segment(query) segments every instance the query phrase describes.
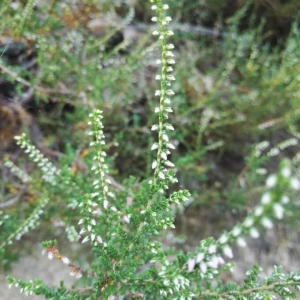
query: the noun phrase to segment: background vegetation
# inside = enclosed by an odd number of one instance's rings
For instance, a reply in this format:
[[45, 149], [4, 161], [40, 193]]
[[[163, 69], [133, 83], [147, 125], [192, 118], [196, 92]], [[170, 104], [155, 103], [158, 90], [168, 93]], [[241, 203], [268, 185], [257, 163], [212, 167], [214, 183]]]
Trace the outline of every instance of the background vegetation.
[[[173, 20], [171, 27], [175, 33], [172, 42], [175, 46], [176, 72], [175, 94], [171, 122], [177, 131], [171, 138], [177, 149], [172, 154], [172, 159], [178, 170], [180, 186], [191, 190], [193, 199], [186, 211], [185, 217], [178, 216], [178, 232], [187, 235], [196, 230], [199, 239], [207, 236], [207, 232], [199, 233], [197, 229], [213, 219], [214, 227], [209, 234], [214, 235], [241, 219], [255, 204], [265, 188], [264, 183], [267, 175], [276, 171], [283, 156], [291, 158], [297, 173], [300, 160], [298, 153], [300, 98], [300, 61], [299, 2], [295, 1], [206, 1], [174, 0], [169, 3]], [[147, 1], [102, 1], [84, 0], [39, 2], [30, 10], [31, 1], [20, 1], [7, 2], [0, 9], [0, 70], [0, 104], [4, 107], [12, 103], [21, 105], [24, 115], [13, 133], [28, 131], [34, 143], [37, 127], [42, 134], [43, 149], [51, 149], [48, 156], [56, 165], [70, 167], [76, 181], [83, 191], [88, 191], [92, 183], [88, 180], [90, 157], [87, 122], [90, 111], [95, 108], [103, 110], [107, 142], [106, 149], [111, 158], [110, 165], [113, 180], [126, 186], [124, 179], [131, 175], [141, 179], [148, 179], [151, 169], [150, 147], [156, 137], [149, 131], [156, 117], [153, 113], [156, 103], [152, 93], [156, 88], [155, 75], [158, 69], [154, 63], [159, 54], [152, 34], [151, 13]], [[80, 215], [70, 215], [64, 199], [77, 196], [76, 190], [65, 190], [63, 186], [49, 186], [49, 207], [33, 235], [26, 236], [13, 248], [5, 244], [7, 233], [12, 232], [32, 211], [40, 200], [40, 174], [12, 142], [0, 149], [2, 163], [0, 189], [1, 205], [18, 196], [18, 201], [2, 209], [2, 215], [12, 219], [0, 231], [0, 243], [6, 251], [0, 263], [2, 267], [8, 267], [24, 245], [24, 239], [40, 241], [51, 234], [63, 241], [65, 228], [70, 233]], [[29, 183], [20, 182], [3, 166], [6, 153], [25, 171], [31, 173], [33, 180]], [[299, 227], [298, 200], [295, 196], [286, 214], [285, 225], [290, 229]], [[201, 211], [205, 216], [187, 229], [181, 220], [197, 218]], [[188, 250], [193, 240], [180, 246]], [[3, 135], [1, 144], [11, 137]], [[0, 131], [4, 128], [0, 121]], [[12, 126], [12, 121], [4, 126]]]

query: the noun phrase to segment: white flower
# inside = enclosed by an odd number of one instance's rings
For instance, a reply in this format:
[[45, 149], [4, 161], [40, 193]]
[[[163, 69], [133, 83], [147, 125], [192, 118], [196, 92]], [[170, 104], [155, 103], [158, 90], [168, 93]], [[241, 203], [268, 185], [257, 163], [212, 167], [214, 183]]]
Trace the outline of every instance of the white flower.
[[170, 81], [174, 81], [175, 79], [176, 78], [172, 75], [167, 75], [166, 78]]
[[204, 257], [204, 253], [200, 252], [201, 253], [198, 253], [195, 260], [196, 260], [196, 263], [198, 263], [202, 261]]
[[108, 201], [106, 199], [103, 201], [103, 205], [104, 209], [107, 209], [108, 205]]
[[70, 260], [66, 257], [62, 257], [62, 262], [67, 265], [71, 264], [70, 263]]
[[88, 241], [89, 240], [89, 236], [86, 236], [82, 241], [82, 243], [84, 243]]
[[216, 268], [218, 267], [219, 261], [218, 257], [217, 256], [213, 256], [209, 262], [207, 264], [209, 267], [217, 269]]
[[173, 280], [174, 285], [176, 286], [180, 285], [180, 283], [178, 277], [175, 277]]
[[211, 254], [215, 253], [216, 251], [216, 246], [217, 245], [211, 244], [208, 249], [208, 253]]
[[158, 148], [158, 144], [156, 143], [154, 143], [151, 148], [151, 150], [154, 150]]
[[293, 275], [293, 280], [296, 281], [300, 281], [300, 276], [295, 275], [294, 277]]
[[277, 181], [277, 176], [274, 174], [273, 174], [269, 176], [266, 181], [266, 186], [270, 188], [274, 187]]
[[172, 168], [176, 166], [172, 163], [172, 162], [167, 160], [167, 161], [164, 162], [166, 166], [171, 167]]
[[281, 203], [285, 204], [289, 203], [289, 197], [285, 195], [283, 195], [280, 201]]
[[217, 257], [218, 261], [218, 264], [221, 265], [225, 264], [225, 259], [224, 261], [223, 257], [219, 256]]
[[161, 179], [165, 179], [165, 175], [161, 172], [159, 172], [158, 175]]
[[200, 271], [201, 269], [202, 273], [206, 273], [207, 271], [207, 264], [205, 262], [201, 262], [199, 266], [200, 266]]
[[260, 205], [256, 207], [254, 211], [254, 215], [257, 216], [259, 216], [263, 214], [263, 206], [260, 206]]
[[126, 223], [130, 223], [130, 216], [126, 215], [124, 215], [123, 219]]
[[264, 205], [266, 205], [270, 203], [271, 201], [271, 193], [269, 192], [267, 192], [263, 194], [261, 199], [261, 203]]
[[273, 207], [275, 217], [278, 219], [282, 219], [284, 214], [284, 209], [279, 203], [275, 203]]
[[247, 217], [245, 221], [243, 223], [244, 226], [248, 228], [252, 226], [254, 222], [253, 218], [249, 217]]
[[167, 135], [165, 134], [163, 134], [162, 137], [163, 140], [167, 142], [169, 141], [169, 139]]
[[167, 63], [170, 64], [175, 64], [175, 60], [171, 59], [167, 59]]
[[290, 177], [292, 172], [291, 173], [291, 169], [289, 167], [285, 166], [281, 171], [282, 176], [286, 178]]
[[192, 272], [194, 270], [195, 264], [195, 259], [189, 259], [188, 262], [188, 272]]
[[156, 123], [155, 125], [152, 125], [151, 130], [152, 131], [156, 131], [159, 127]]
[[241, 247], [246, 247], [247, 244], [246, 243], [244, 239], [240, 237], [239, 237], [236, 242], [237, 242], [237, 245]]
[[265, 217], [263, 217], [261, 221], [261, 223], [264, 227], [269, 229], [273, 227], [273, 223], [272, 222], [269, 218]]
[[167, 143], [166, 146], [171, 149], [175, 149], [175, 146], [173, 144], [169, 143]]
[[170, 30], [169, 30], [164, 33], [168, 36], [170, 36], [174, 35], [174, 32]]
[[259, 233], [256, 228], [252, 227], [249, 232], [249, 235], [253, 238], [258, 238], [260, 234]]
[[169, 286], [170, 285], [170, 281], [167, 279], [166, 278], [163, 282], [164, 287], [165, 286]]
[[167, 90], [166, 93], [168, 96], [174, 95], [175, 94], [174, 91], [170, 90]]
[[235, 237], [239, 236], [241, 234], [241, 230], [240, 225], [239, 227], [238, 225], [234, 227], [232, 231], [232, 235]]
[[227, 243], [228, 239], [228, 238], [227, 234], [221, 234], [223, 235], [219, 238], [219, 242], [222, 244], [223, 244]]
[[299, 190], [300, 188], [300, 183], [298, 179], [294, 177], [292, 177], [290, 181], [290, 183], [291, 187], [295, 190]]
[[165, 160], [167, 160], [167, 156], [165, 152], [161, 152], [161, 157]]
[[233, 253], [231, 248], [227, 245], [226, 244], [223, 248], [223, 252], [227, 257], [232, 258], [233, 258]]
[[157, 160], [153, 161], [152, 165], [152, 169], [155, 169], [157, 166], [157, 161], [155, 161]]
[[275, 156], [279, 154], [280, 152], [278, 148], [272, 148], [268, 153], [269, 156]]
[[256, 173], [260, 175], [264, 175], [267, 174], [267, 170], [264, 168], [260, 168], [256, 170]]
[[165, 124], [165, 128], [169, 130], [172, 130], [173, 132], [174, 128], [171, 124]]

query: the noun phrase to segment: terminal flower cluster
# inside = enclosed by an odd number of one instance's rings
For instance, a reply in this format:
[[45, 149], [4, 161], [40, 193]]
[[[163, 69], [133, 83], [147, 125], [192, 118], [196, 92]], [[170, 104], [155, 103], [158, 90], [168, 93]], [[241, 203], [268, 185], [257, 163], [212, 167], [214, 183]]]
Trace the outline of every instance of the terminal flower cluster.
[[165, 121], [168, 119], [168, 114], [173, 112], [171, 105], [171, 97], [176, 93], [171, 89], [172, 82], [176, 78], [172, 75], [173, 69], [173, 65], [175, 64], [174, 55], [172, 51], [175, 46], [167, 41], [168, 38], [173, 35], [172, 31], [165, 29], [172, 19], [168, 16], [165, 16], [165, 11], [168, 10], [169, 6], [158, 1], [153, 0], [152, 3], [151, 9], [155, 11], [156, 16], [152, 18], [152, 21], [159, 24], [159, 29], [154, 31], [153, 35], [158, 36], [160, 41], [161, 56], [162, 57], [155, 62], [160, 66], [160, 74], [156, 75], [156, 79], [160, 82], [160, 89], [155, 91], [155, 96], [159, 96], [159, 106], [155, 108], [155, 111], [158, 115], [159, 123], [152, 126], [150, 130], [158, 132], [158, 141], [152, 145], [151, 150], [157, 150], [157, 156], [152, 164], [152, 168], [155, 169], [155, 183], [161, 181], [165, 180], [168, 173], [168, 169], [174, 167], [174, 164], [169, 160], [170, 150], [175, 148], [169, 139], [168, 132], [174, 130], [173, 126]]
[[53, 165], [49, 160], [48, 158], [44, 157], [44, 155], [34, 146], [31, 143], [27, 137], [25, 133], [20, 136], [16, 136], [15, 138], [17, 142], [17, 143], [21, 148], [25, 149], [25, 153], [28, 153], [29, 158], [31, 158], [33, 162], [35, 162], [42, 172], [42, 176], [45, 181], [53, 185], [57, 184], [56, 183], [57, 177], [60, 173], [60, 170]]

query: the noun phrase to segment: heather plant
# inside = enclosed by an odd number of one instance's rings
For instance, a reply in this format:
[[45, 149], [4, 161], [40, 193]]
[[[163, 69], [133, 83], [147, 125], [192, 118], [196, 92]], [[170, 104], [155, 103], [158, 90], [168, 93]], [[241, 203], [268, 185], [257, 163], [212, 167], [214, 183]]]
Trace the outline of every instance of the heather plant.
[[[175, 110], [176, 115], [172, 121], [177, 130], [176, 139], [180, 147], [180, 153], [176, 152], [173, 156], [179, 170], [180, 182], [184, 182], [186, 187], [195, 185], [197, 178], [201, 178], [201, 187], [205, 188], [206, 193], [193, 195], [195, 199], [194, 203], [222, 205], [245, 211], [245, 204], [257, 200], [253, 196], [258, 189], [263, 190], [265, 174], [274, 172], [281, 159], [285, 156], [293, 157], [297, 151], [298, 137], [297, 112], [299, 85], [295, 83], [299, 67], [299, 57], [297, 51], [293, 50], [299, 44], [299, 33], [298, 20], [294, 21], [289, 36], [283, 41], [278, 36], [278, 46], [270, 44], [265, 34], [266, 20], [262, 19], [258, 26], [240, 30], [242, 19], [247, 17], [251, 20], [258, 17], [250, 14], [246, 7], [232, 18], [227, 20], [229, 25], [224, 28], [222, 38], [202, 38], [192, 44], [186, 44], [183, 49], [191, 54], [187, 57], [178, 56], [176, 76], [179, 93], [174, 96]], [[263, 141], [268, 141], [268, 147], [257, 156], [255, 146]]]
[[[50, 198], [57, 194], [64, 199], [66, 212], [67, 236], [71, 242], [79, 240], [84, 244], [89, 244], [93, 258], [90, 264], [85, 268], [59, 251], [59, 243], [55, 240], [43, 241], [43, 252], [50, 259], [56, 259], [62, 261], [62, 268], [69, 268], [70, 274], [78, 279], [78, 284], [67, 288], [63, 281], [56, 287], [48, 286], [39, 279], [28, 281], [7, 277], [9, 286], [14, 286], [27, 295], [43, 295], [48, 299], [243, 299], [273, 299], [278, 294], [284, 299], [297, 298], [296, 290], [300, 289], [300, 272], [284, 274], [279, 266], [275, 266], [272, 274], [261, 280], [259, 277], [261, 269], [257, 264], [247, 272], [242, 283], [228, 283], [222, 281], [222, 272], [232, 272], [233, 265], [231, 261], [234, 256], [232, 245], [246, 246], [245, 235], [254, 238], [259, 237], [261, 228], [272, 228], [274, 220], [282, 220], [293, 192], [300, 190], [300, 183], [289, 160], [283, 159], [277, 173], [266, 175], [264, 187], [258, 203], [243, 221], [235, 224], [231, 230], [225, 231], [216, 239], [209, 237], [199, 242], [199, 246], [189, 252], [184, 252], [170, 248], [161, 242], [161, 237], [165, 231], [174, 228], [174, 217], [177, 210], [182, 208], [191, 197], [189, 190], [177, 188], [176, 168], [171, 159], [171, 151], [175, 148], [170, 137], [174, 128], [170, 122], [170, 115], [173, 111], [175, 93], [171, 84], [175, 81], [174, 69], [174, 45], [169, 42], [173, 32], [167, 28], [171, 20], [167, 13], [169, 6], [160, 0], [150, 0], [154, 14], [152, 21], [158, 24], [152, 35], [157, 36], [161, 57], [155, 62], [159, 67], [159, 73], [155, 76], [160, 86], [155, 92], [157, 104], [154, 110], [157, 122], [150, 127], [157, 137], [151, 147], [152, 155], [152, 176], [141, 182], [131, 176], [120, 185], [110, 175], [111, 163], [105, 150], [107, 141], [104, 134], [103, 113], [100, 109], [95, 109], [89, 116], [91, 160], [87, 163], [90, 168], [86, 176], [75, 177], [67, 161], [61, 161], [62, 168], [58, 167], [47, 159], [31, 143], [25, 134], [16, 138], [17, 142], [28, 154], [29, 159], [36, 163], [41, 173], [40, 180], [36, 179], [36, 173], [29, 176], [7, 159], [4, 164], [22, 181], [33, 185], [39, 193], [35, 201], [35, 207], [22, 224], [16, 228], [9, 228], [11, 223], [9, 213], [3, 216], [1, 226], [12, 233], [4, 237], [1, 245], [2, 255], [6, 246], [37, 226], [43, 217], [47, 217]], [[262, 143], [257, 145], [249, 159], [255, 161], [250, 164], [256, 170], [260, 167], [258, 158], [265, 159], [262, 153], [268, 145]], [[201, 148], [201, 137], [209, 122], [211, 115], [208, 110], [202, 121], [197, 146]], [[283, 149], [294, 142], [290, 141], [268, 151], [266, 157], [272, 157], [273, 149]], [[215, 149], [222, 144], [216, 144], [210, 148]], [[80, 285], [81, 280], [87, 285]]]

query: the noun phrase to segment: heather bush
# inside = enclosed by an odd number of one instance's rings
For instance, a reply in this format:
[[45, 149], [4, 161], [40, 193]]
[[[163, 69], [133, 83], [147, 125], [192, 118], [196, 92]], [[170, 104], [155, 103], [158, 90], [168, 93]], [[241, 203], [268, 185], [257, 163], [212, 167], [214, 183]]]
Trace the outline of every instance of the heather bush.
[[[124, 48], [122, 42], [106, 53], [102, 48], [114, 31], [109, 31], [95, 47], [89, 47], [87, 32], [69, 32], [67, 40], [58, 50], [39, 36], [38, 45], [38, 59], [44, 72], [40, 83], [29, 77], [27, 83], [36, 87], [38, 93], [45, 94], [46, 90], [38, 85], [47, 83], [55, 91], [60, 82], [69, 82], [73, 87], [71, 95], [75, 94], [79, 97], [72, 104], [77, 108], [82, 106], [82, 111], [65, 116], [82, 130], [79, 141], [86, 146], [80, 153], [75, 150], [77, 145], [69, 135], [65, 154], [57, 164], [44, 156], [32, 143], [26, 133], [16, 137], [17, 143], [37, 167], [30, 175], [6, 156], [2, 164], [24, 185], [28, 186], [30, 202], [25, 206], [23, 219], [19, 219], [18, 210], [1, 211], [0, 254], [3, 264], [11, 259], [7, 250], [11, 244], [39, 226], [49, 235], [55, 233], [46, 227], [54, 217], [62, 221], [69, 243], [82, 242], [87, 262], [82, 267], [79, 262], [82, 252], [71, 258], [60, 252], [59, 241], [50, 238], [42, 243], [44, 255], [62, 262], [62, 268], [69, 268], [70, 274], [78, 279], [78, 283], [70, 288], [62, 280], [60, 286], [49, 286], [38, 279], [30, 281], [7, 277], [9, 286], [15, 286], [28, 295], [43, 295], [49, 299], [272, 299], [277, 295], [285, 299], [296, 298], [300, 283], [300, 272], [284, 274], [278, 265], [268, 277], [260, 279], [261, 266], [255, 265], [246, 273], [242, 282], [224, 282], [224, 273], [233, 271], [233, 245], [247, 247], [246, 237], [258, 238], [263, 228], [270, 229], [276, 220], [282, 220], [286, 214], [292, 216], [293, 200], [300, 187], [298, 176], [298, 154], [291, 161], [283, 151], [297, 145], [297, 98], [289, 99], [298, 92], [297, 81], [299, 60], [295, 51], [299, 34], [295, 22], [280, 58], [276, 62], [260, 38], [259, 31], [239, 33], [236, 26], [231, 27], [232, 35], [221, 42], [228, 46], [224, 64], [205, 76], [189, 71], [199, 57], [192, 45], [192, 59], [179, 59], [178, 66], [180, 72], [174, 70], [175, 56], [180, 53], [170, 41], [176, 42], [170, 23], [172, 19], [168, 14], [169, 5], [159, 0], [151, 0], [152, 20], [156, 25], [153, 35], [158, 41], [138, 44], [146, 50], [127, 55], [125, 61], [119, 51]], [[212, 167], [208, 163], [198, 170], [197, 163], [216, 151], [225, 152], [235, 145], [232, 137], [240, 137], [246, 130], [251, 142], [244, 167], [225, 189], [228, 205], [236, 205], [235, 199], [240, 196], [239, 210], [244, 210], [248, 195], [255, 194], [256, 202], [252, 199], [247, 202], [251, 206], [244, 218], [217, 238], [208, 237], [199, 241], [199, 246], [189, 252], [176, 249], [164, 243], [165, 233], [173, 230], [176, 213], [204, 199], [209, 204], [210, 192], [202, 189], [190, 192], [179, 187], [195, 175], [204, 178]], [[124, 131], [114, 138], [110, 132], [106, 138], [106, 130], [111, 122], [108, 117], [123, 118], [116, 115], [105, 115], [104, 108], [119, 104], [119, 97], [129, 98], [137, 82], [129, 74], [139, 67], [138, 58], [147, 56], [148, 62], [155, 60], [156, 79], [156, 91], [149, 96], [150, 90], [145, 85], [145, 91], [154, 114], [142, 121], [137, 114], [131, 115], [135, 130], [145, 128], [153, 122], [147, 131], [142, 133], [148, 141], [140, 141], [136, 149], [133, 143], [137, 138], [130, 139], [131, 148], [126, 146], [129, 133]], [[150, 151], [143, 155], [139, 152], [137, 158], [124, 163], [126, 167], [121, 185], [114, 177], [115, 168], [111, 144], [124, 144], [125, 152], [131, 153], [149, 145]], [[282, 123], [288, 128], [289, 137], [273, 145], [265, 140], [268, 132], [264, 130]], [[32, 11], [33, 1], [29, 1], [23, 12], [18, 28], [36, 27], [40, 19]], [[277, 109], [267, 102], [275, 89], [282, 97]], [[114, 91], [98, 105], [95, 99], [103, 98], [104, 91]], [[131, 9], [119, 29], [130, 21], [133, 15]], [[202, 117], [195, 123], [188, 123], [187, 119], [196, 120], [195, 112], [200, 112]], [[269, 165], [278, 156], [280, 161], [277, 169]], [[262, 129], [262, 141], [252, 141]], [[243, 17], [244, 9], [237, 13], [236, 22]], [[24, 25], [30, 13], [33, 17], [32, 23]], [[62, 43], [60, 38], [53, 36], [53, 43]], [[15, 73], [11, 72], [10, 76], [22, 84]], [[60, 134], [65, 135], [69, 128], [60, 128]], [[80, 69], [81, 77], [76, 77], [75, 66]], [[97, 76], [92, 85], [89, 81], [89, 76]], [[54, 100], [65, 102], [58, 93]], [[253, 107], [261, 107], [253, 117]], [[180, 172], [180, 185], [178, 181], [177, 164]], [[53, 13], [53, 26], [58, 24]], [[203, 84], [201, 88], [195, 83], [201, 80]], [[53, 2], [60, 7], [67, 9], [63, 4]], [[265, 111], [269, 111], [268, 120], [264, 117]], [[207, 59], [214, 60], [213, 56], [208, 53]], [[122, 114], [122, 106], [115, 110]], [[135, 176], [124, 176], [132, 171]], [[158, 48], [161, 57], [155, 57]], [[182, 178], [185, 170], [190, 174]], [[110, 7], [108, 0], [103, 7]], [[256, 82], [263, 75], [264, 81]], [[177, 144], [181, 151], [174, 151]], [[84, 172], [79, 170], [84, 163]], [[137, 165], [127, 168], [136, 161]], [[148, 79], [151, 87], [155, 84]], [[119, 89], [112, 88], [118, 83]], [[77, 22], [72, 18], [67, 22]], [[258, 55], [261, 46], [264, 50]]]

